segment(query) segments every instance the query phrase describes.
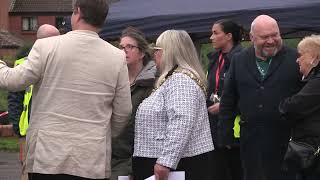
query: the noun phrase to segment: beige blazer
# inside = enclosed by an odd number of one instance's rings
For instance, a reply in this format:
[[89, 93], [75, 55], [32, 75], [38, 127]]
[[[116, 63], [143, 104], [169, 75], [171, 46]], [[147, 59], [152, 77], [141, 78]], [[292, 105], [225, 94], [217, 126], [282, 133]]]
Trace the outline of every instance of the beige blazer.
[[26, 147], [27, 155], [27, 172], [32, 173], [57, 174], [67, 174], [95, 179], [110, 178], [111, 136], [117, 136], [126, 124], [131, 111], [131, 101], [127, 67], [124, 52], [99, 38], [96, 32], [76, 30], [64, 35], [37, 40], [32, 49], [26, 62], [14, 68], [8, 68], [4, 63], [0, 61], [0, 87], [13, 91], [22, 90], [30, 85], [34, 84], [31, 116], [28, 130]]

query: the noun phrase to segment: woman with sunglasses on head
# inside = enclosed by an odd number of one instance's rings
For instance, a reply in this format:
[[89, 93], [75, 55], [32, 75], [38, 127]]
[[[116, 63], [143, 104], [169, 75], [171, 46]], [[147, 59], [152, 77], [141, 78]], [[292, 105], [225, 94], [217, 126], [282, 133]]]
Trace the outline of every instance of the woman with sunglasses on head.
[[160, 35], [157, 40], [154, 54], [157, 68], [160, 72], [160, 76], [157, 82], [153, 93], [141, 103], [137, 111], [136, 117], [134, 151], [133, 166], [134, 180], [143, 180], [155, 174], [157, 180], [167, 180], [170, 171], [176, 170], [185, 171], [186, 180], [207, 180], [209, 173], [208, 163], [209, 163], [208, 153], [214, 149], [211, 137], [207, 110], [206, 105], [206, 78], [192, 40], [186, 31], [180, 30], [167, 30]]
[[142, 101], [150, 94], [154, 86], [155, 80], [156, 69], [155, 64], [153, 60], [151, 60], [150, 52], [148, 44], [142, 32], [137, 29], [132, 27], [127, 27], [122, 33], [120, 40], [119, 48], [125, 52], [127, 62], [129, 77], [131, 91], [132, 111], [131, 117], [129, 122], [127, 126], [119, 136], [112, 140], [112, 171], [111, 180], [117, 180], [119, 176], [127, 176], [132, 174], [132, 161], [131, 159], [133, 152], [134, 132], [135, 116], [137, 108]]
[[208, 92], [207, 101], [212, 137], [215, 145], [215, 150], [210, 153], [212, 174], [212, 180], [242, 180], [242, 171], [240, 157], [240, 148], [236, 146], [240, 139], [237, 134], [239, 130], [239, 126], [236, 121], [234, 129], [236, 136], [232, 139], [235, 143], [235, 147], [217, 147], [217, 138], [218, 118], [220, 102], [220, 98], [223, 90], [224, 79], [229, 67], [232, 56], [243, 49], [240, 43], [242, 36], [242, 28], [236, 23], [230, 20], [223, 19], [214, 23], [212, 27], [212, 35], [210, 38], [212, 44], [216, 51], [209, 53], [208, 58], [209, 58], [208, 73]]

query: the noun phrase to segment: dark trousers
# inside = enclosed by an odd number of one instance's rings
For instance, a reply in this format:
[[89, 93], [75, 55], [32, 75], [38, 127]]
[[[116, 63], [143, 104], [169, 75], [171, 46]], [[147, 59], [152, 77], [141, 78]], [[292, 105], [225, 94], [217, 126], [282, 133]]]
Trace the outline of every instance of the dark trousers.
[[[93, 179], [85, 178], [77, 176], [62, 174], [44, 174], [34, 173], [30, 173], [28, 174], [29, 180], [99, 180], [97, 179]], [[102, 180], [108, 180], [106, 179], [99, 179]]]
[[241, 156], [242, 164], [244, 175], [244, 180], [296, 180], [295, 174], [290, 173], [284, 171], [282, 167], [283, 163], [283, 158], [287, 148], [287, 142], [286, 134], [280, 133], [271, 128], [267, 126], [263, 127], [266, 129], [260, 129], [260, 132], [253, 132], [246, 131], [246, 127], [241, 126], [242, 130], [240, 145], [241, 143]]
[[211, 176], [211, 180], [242, 180], [243, 178], [241, 162], [240, 155], [240, 148], [234, 148], [230, 149], [222, 148], [216, 148], [215, 150], [210, 153], [210, 162]]
[[[205, 153], [200, 155], [192, 157], [183, 158], [179, 161], [177, 169], [174, 171], [185, 171], [185, 179], [188, 180], [209, 180], [209, 171], [210, 173], [209, 164], [209, 153]], [[154, 175], [154, 166], [156, 163], [157, 159], [155, 158], [133, 157], [133, 180], [143, 180], [153, 175]]]

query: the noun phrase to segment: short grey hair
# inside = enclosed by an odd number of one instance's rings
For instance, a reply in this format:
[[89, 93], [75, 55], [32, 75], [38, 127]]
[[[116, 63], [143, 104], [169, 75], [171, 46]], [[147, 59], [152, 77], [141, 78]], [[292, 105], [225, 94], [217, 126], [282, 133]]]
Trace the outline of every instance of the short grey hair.
[[309, 52], [315, 54], [317, 57], [317, 63], [319, 63], [320, 57], [320, 35], [310, 35], [312, 36], [307, 36], [302, 39], [299, 43], [297, 47], [299, 51], [305, 52]]

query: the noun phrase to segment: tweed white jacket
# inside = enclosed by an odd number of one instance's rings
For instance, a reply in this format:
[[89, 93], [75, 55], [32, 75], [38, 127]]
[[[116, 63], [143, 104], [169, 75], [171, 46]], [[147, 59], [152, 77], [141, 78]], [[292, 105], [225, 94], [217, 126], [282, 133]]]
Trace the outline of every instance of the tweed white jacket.
[[213, 150], [214, 148], [211, 135], [207, 111], [205, 94], [197, 83], [187, 75], [182, 73], [175, 73], [168, 78], [160, 87], [140, 104], [136, 114], [134, 152], [133, 156], [138, 157], [157, 158], [157, 163], [167, 167], [175, 169], [178, 164], [180, 159], [184, 157], [190, 157], [202, 154]]

